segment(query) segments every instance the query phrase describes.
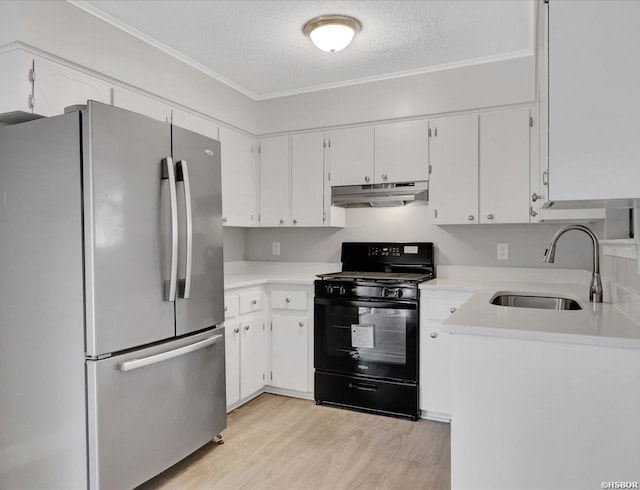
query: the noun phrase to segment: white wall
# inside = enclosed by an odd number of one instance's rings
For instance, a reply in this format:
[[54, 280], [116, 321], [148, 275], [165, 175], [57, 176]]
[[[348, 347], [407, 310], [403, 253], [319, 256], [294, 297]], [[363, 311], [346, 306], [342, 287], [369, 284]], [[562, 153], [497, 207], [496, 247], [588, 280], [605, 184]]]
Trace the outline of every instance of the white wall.
[[533, 55], [519, 58], [427, 73], [399, 78], [361, 84], [266, 100], [258, 102], [258, 134], [308, 129], [400, 118], [432, 115], [497, 106], [535, 102], [536, 94], [535, 71], [535, 60]]
[[91, 70], [150, 92], [252, 133], [256, 132], [257, 106], [255, 101], [152, 46], [68, 3], [61, 1], [1, 1], [0, 6], [0, 46], [16, 41], [24, 43]]
[[[434, 226], [427, 224], [428, 206], [409, 206], [393, 208], [356, 208], [347, 210], [347, 226], [343, 229], [247, 229], [246, 260], [266, 260], [332, 262], [340, 262], [340, 246], [343, 241], [433, 241], [436, 246], [436, 263], [442, 265], [462, 265], [528, 267], [590, 268], [592, 248], [590, 239], [582, 233], [568, 233], [559, 240], [555, 264], [545, 264], [542, 260], [543, 254], [554, 233], [561, 225], [550, 224]], [[509, 261], [496, 261], [496, 243], [509, 243]], [[271, 241], [281, 241], [281, 255], [277, 257], [271, 255]], [[594, 226], [597, 233], [602, 226]]]
[[223, 244], [224, 261], [241, 261], [245, 260], [246, 240], [246, 231], [244, 228], [226, 227], [223, 230]]

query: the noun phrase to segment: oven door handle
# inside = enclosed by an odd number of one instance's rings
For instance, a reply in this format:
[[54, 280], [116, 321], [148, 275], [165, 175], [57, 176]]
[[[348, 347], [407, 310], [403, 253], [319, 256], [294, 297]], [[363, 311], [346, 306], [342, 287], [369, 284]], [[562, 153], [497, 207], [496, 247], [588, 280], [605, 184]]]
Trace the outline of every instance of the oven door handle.
[[377, 391], [377, 386], [369, 384], [353, 382], [348, 384], [349, 388], [356, 389], [362, 391], [373, 392]]
[[321, 298], [315, 297], [315, 304], [324, 305], [332, 305], [330, 306], [340, 305], [362, 307], [383, 308], [402, 309], [417, 310], [418, 306], [418, 301], [400, 301], [378, 300], [373, 299], [369, 300], [344, 299], [334, 298]]

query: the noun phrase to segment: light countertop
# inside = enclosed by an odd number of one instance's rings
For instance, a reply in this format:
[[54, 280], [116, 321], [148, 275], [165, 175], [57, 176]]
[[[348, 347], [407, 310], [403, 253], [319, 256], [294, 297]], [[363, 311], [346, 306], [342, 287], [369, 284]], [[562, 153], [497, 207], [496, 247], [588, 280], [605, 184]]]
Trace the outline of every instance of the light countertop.
[[246, 261], [239, 262], [225, 262], [224, 267], [225, 290], [273, 283], [312, 286], [317, 274], [341, 271], [341, 263], [284, 262]]
[[[444, 322], [443, 329], [453, 334], [465, 334], [621, 347], [640, 348], [640, 296], [614, 284], [604, 283], [605, 302], [595, 305], [589, 302], [587, 294], [591, 274], [587, 271], [550, 268], [514, 268], [458, 266], [440, 266], [437, 270], [438, 278], [421, 284], [420, 289], [471, 291], [476, 293]], [[225, 263], [225, 290], [268, 284], [312, 285], [317, 274], [340, 271], [341, 263], [275, 262], [244, 261]], [[584, 310], [560, 311], [496, 306], [490, 304], [490, 300], [497, 292], [540, 293], [565, 296], [579, 301]]]
[[[443, 331], [455, 334], [464, 334], [586, 344], [616, 347], [640, 348], [640, 296], [616, 285], [605, 283], [605, 301], [599, 304], [589, 303], [588, 294], [590, 273], [583, 271], [570, 271], [555, 269], [515, 269], [497, 271], [493, 268], [452, 268], [451, 274], [421, 285], [422, 289], [447, 289], [474, 290], [475, 294], [444, 322]], [[562, 296], [576, 300], [583, 306], [584, 310], [560, 311], [490, 305], [491, 298], [498, 293], [539, 293], [551, 296]], [[466, 275], [464, 269], [469, 269]]]

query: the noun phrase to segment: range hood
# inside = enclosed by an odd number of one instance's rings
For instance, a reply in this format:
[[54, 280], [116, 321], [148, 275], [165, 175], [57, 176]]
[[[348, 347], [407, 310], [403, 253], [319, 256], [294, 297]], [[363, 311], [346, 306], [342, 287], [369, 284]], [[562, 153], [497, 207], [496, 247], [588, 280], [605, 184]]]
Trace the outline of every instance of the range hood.
[[331, 203], [335, 206], [352, 207], [382, 207], [401, 206], [411, 202], [422, 201], [426, 202], [428, 199], [428, 181], [380, 184], [373, 184], [349, 186], [338, 186], [332, 187]]

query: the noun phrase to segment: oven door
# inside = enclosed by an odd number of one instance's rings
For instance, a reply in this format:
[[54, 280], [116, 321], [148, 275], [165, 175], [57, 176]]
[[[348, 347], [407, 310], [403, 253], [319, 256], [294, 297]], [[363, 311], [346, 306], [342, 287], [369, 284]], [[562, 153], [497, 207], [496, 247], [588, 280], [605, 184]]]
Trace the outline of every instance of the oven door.
[[353, 374], [411, 382], [418, 382], [418, 306], [416, 302], [389, 301], [383, 300], [353, 300], [321, 298], [316, 297], [314, 316], [314, 354], [316, 370], [338, 373]]

